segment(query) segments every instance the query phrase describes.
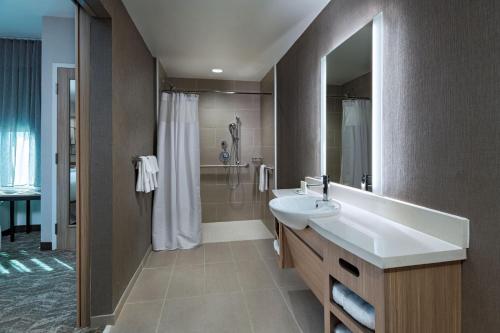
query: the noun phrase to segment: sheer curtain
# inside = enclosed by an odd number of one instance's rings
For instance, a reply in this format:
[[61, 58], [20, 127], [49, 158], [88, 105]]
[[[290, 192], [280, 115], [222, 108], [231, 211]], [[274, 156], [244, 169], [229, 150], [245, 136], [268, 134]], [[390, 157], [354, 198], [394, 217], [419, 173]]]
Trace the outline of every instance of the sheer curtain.
[[201, 243], [201, 209], [200, 186], [200, 152], [198, 110], [198, 95], [178, 93], [163, 93], [158, 122], [157, 154], [159, 166], [158, 180], [159, 186], [154, 195], [153, 214], [153, 250], [190, 249]]
[[363, 174], [371, 174], [371, 137], [372, 127], [371, 129], [372, 115], [371, 102], [368, 100], [344, 100], [342, 104], [343, 109], [342, 130], [342, 145], [341, 168], [341, 174], [340, 181], [342, 184], [360, 188]]
[[0, 38], [0, 186], [40, 186], [40, 152], [41, 74], [41, 41], [27, 40], [4, 39]]

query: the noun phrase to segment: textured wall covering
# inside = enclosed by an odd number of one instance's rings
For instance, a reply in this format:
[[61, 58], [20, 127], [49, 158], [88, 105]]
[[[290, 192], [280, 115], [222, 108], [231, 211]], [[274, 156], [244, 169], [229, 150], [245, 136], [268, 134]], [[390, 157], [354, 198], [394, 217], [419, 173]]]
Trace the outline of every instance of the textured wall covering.
[[[270, 167], [275, 167], [275, 132], [274, 95], [262, 95], [260, 100], [261, 102], [261, 148], [263, 160], [263, 163]], [[261, 217], [264, 223], [269, 230], [274, 233], [274, 217], [269, 210], [268, 203], [272, 198], [272, 191], [275, 187], [274, 180], [274, 173], [269, 176], [269, 188], [268, 192], [263, 194], [264, 197], [261, 202]], [[261, 92], [270, 93], [274, 93], [274, 68], [272, 68], [260, 82], [260, 88]]]
[[[112, 155], [101, 161], [106, 164], [98, 175], [92, 175], [93, 179], [101, 180], [102, 189], [111, 193], [108, 199], [107, 211], [96, 216], [97, 221], [92, 221], [92, 271], [93, 283], [97, 281], [102, 284], [99, 293], [92, 291], [92, 316], [108, 314], [112, 313], [124, 291], [151, 243], [151, 217], [152, 195], [135, 193], [135, 169], [131, 158], [135, 156], [153, 154], [154, 148], [155, 118], [155, 64], [152, 56], [120, 0], [101, 0], [111, 19], [111, 90], [100, 96], [107, 104], [107, 115], [101, 115], [102, 122], [108, 125], [108, 133], [101, 132], [103, 145], [101, 152], [106, 151]], [[92, 87], [99, 87], [98, 82], [94, 81]], [[95, 256], [101, 256], [98, 261]]]
[[500, 5], [494, 0], [485, 1], [447, 0], [438, 1], [388, 0], [336, 0], [329, 4], [277, 65], [278, 103], [278, 187], [297, 186], [299, 180], [308, 174], [319, 173], [320, 59], [365, 24], [380, 11], [384, 11], [383, 148], [383, 191], [385, 195], [468, 217], [471, 221], [471, 236], [468, 257], [463, 266], [463, 332], [493, 332], [500, 324], [500, 287], [497, 280], [500, 275], [500, 243], [497, 238], [500, 233], [500, 185], [498, 179], [500, 171], [500, 96], [499, 92], [500, 72]]
[[91, 236], [90, 240], [91, 262], [91, 308], [92, 314], [106, 314], [112, 312], [112, 286], [113, 282], [112, 269], [112, 233], [113, 211], [109, 208], [113, 203], [112, 134], [112, 87], [112, 34], [111, 23], [109, 19], [92, 19], [91, 28], [91, 51], [90, 56], [92, 65], [90, 74], [93, 84], [90, 94], [90, 121], [91, 135], [90, 160], [90, 228]]

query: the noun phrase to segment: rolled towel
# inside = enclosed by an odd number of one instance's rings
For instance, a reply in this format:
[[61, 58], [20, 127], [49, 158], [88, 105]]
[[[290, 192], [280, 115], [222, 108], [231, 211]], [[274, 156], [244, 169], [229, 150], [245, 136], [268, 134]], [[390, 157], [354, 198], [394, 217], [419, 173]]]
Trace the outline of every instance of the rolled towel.
[[273, 242], [273, 246], [275, 251], [279, 256], [280, 254], [280, 249], [279, 242], [276, 238]]
[[339, 324], [335, 327], [334, 332], [335, 333], [353, 333], [343, 324]]
[[332, 289], [332, 295], [333, 299], [336, 303], [342, 307], [344, 307], [345, 299], [350, 296], [353, 292], [342, 284], [338, 282], [335, 282]]
[[343, 309], [348, 313], [356, 320], [363, 325], [373, 330], [375, 329], [375, 311], [372, 305], [371, 305], [365, 301], [355, 293], [351, 293], [349, 296], [344, 299], [344, 304]]

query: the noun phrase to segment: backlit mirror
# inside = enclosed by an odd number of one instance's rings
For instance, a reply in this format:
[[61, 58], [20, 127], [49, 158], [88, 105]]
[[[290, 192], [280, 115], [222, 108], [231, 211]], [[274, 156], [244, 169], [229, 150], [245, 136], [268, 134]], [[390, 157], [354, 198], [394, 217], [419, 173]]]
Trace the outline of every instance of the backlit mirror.
[[379, 122], [381, 110], [379, 106], [380, 96], [380, 77], [379, 73], [380, 65], [374, 63], [375, 52], [373, 43], [379, 43], [378, 36], [374, 36], [377, 23], [374, 21], [361, 28], [350, 37], [324, 57], [323, 64], [322, 149], [322, 167], [324, 172], [330, 176], [331, 181], [344, 185], [360, 189], [371, 191], [375, 188], [375, 192], [379, 193], [380, 183], [379, 165], [380, 147], [379, 140], [380, 126]]

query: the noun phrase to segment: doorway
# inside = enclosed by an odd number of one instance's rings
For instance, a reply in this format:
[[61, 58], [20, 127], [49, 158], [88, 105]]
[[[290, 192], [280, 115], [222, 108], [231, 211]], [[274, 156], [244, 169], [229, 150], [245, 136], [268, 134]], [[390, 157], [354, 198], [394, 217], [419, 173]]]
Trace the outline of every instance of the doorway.
[[76, 136], [76, 91], [75, 68], [58, 67], [57, 72], [57, 152], [56, 158], [57, 168], [57, 224], [55, 229], [57, 237], [57, 248], [75, 250], [76, 248], [76, 228], [77, 224], [76, 207], [76, 187], [77, 171], [76, 167], [77, 157], [76, 151], [77, 147]]

